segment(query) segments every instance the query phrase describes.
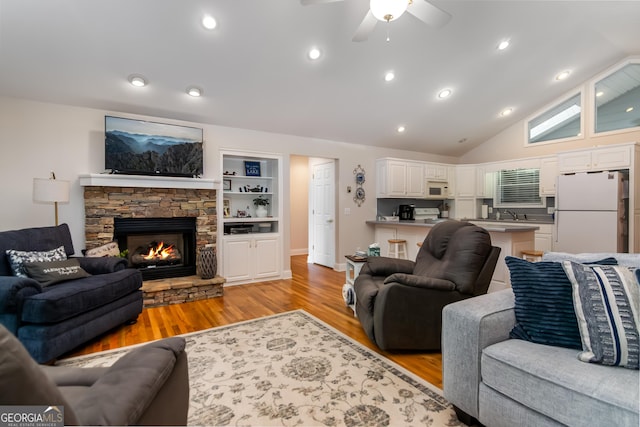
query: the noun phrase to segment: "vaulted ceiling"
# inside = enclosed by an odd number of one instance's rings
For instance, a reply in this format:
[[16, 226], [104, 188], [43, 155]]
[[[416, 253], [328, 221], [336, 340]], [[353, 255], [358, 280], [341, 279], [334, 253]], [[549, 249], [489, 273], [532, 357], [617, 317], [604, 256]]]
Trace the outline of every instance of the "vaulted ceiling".
[[[0, 95], [174, 119], [455, 156], [460, 155], [551, 102], [618, 61], [640, 53], [640, 1], [539, 1], [429, 0], [453, 17], [442, 29], [429, 26], [407, 13], [389, 24], [379, 22], [366, 42], [352, 42], [352, 37], [369, 8], [369, 0], [348, 0], [303, 6], [299, 0], [103, 0], [0, 0]], [[126, 81], [131, 74], [142, 74], [149, 84], [139, 89]], [[218, 26], [207, 31], [200, 22], [205, 13], [215, 17]], [[187, 87], [194, 85], [202, 89], [204, 95], [196, 99], [186, 94]], [[318, 60], [310, 60], [306, 54], [314, 46], [322, 53]], [[572, 72], [567, 79], [558, 82], [554, 76], [565, 70]], [[501, 51], [495, 47], [503, 40], [510, 40], [510, 47]], [[443, 88], [453, 92], [446, 100], [437, 96]], [[388, 83], [383, 77], [391, 70], [396, 77]], [[507, 117], [499, 115], [506, 107], [513, 110]], [[403, 133], [396, 132], [399, 125], [406, 127]]]

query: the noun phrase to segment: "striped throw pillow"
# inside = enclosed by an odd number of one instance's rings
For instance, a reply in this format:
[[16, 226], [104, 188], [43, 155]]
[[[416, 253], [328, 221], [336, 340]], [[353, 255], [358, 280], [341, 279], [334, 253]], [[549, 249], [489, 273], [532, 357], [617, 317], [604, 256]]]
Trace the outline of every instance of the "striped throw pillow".
[[574, 305], [583, 346], [583, 350], [578, 356], [581, 361], [616, 366], [620, 366], [632, 369], [639, 369], [640, 350], [639, 346], [640, 314], [640, 284], [633, 269], [621, 266], [588, 266], [569, 261], [563, 261], [563, 267], [572, 285]]
[[553, 262], [542, 262], [532, 263], [516, 257], [506, 257], [506, 263], [510, 272], [511, 284], [515, 297], [515, 310], [516, 324], [510, 333], [510, 337], [541, 344], [570, 348], [578, 350], [582, 349], [581, 339], [573, 304], [572, 295], [572, 286], [565, 273], [561, 263]]

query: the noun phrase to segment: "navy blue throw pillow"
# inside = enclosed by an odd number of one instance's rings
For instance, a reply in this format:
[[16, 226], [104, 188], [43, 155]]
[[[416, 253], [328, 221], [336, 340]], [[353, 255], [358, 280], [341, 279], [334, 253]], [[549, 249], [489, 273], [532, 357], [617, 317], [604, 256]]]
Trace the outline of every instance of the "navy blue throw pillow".
[[510, 272], [511, 284], [515, 297], [515, 310], [516, 324], [510, 334], [511, 338], [521, 339], [536, 343], [575, 349], [582, 349], [581, 339], [573, 304], [572, 291], [572, 286], [561, 263], [555, 262], [542, 262], [532, 263], [522, 259], [513, 257], [506, 257], [506, 263]]

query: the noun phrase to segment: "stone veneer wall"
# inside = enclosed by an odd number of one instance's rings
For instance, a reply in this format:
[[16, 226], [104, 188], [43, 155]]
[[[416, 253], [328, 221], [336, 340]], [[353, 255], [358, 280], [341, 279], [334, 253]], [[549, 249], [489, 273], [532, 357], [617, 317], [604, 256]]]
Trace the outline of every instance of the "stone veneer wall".
[[216, 244], [217, 229], [216, 206], [216, 190], [210, 189], [185, 189], [118, 187], [86, 186], [84, 190], [85, 210], [85, 228], [86, 248], [90, 249], [104, 244], [113, 240], [114, 222], [114, 217], [127, 218], [153, 218], [196, 217], [196, 245], [198, 250], [208, 244]]

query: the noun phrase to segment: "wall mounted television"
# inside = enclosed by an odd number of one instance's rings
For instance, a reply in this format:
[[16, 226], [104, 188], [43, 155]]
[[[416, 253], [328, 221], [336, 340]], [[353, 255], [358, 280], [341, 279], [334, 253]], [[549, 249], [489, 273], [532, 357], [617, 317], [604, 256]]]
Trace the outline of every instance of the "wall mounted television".
[[201, 177], [203, 173], [203, 129], [197, 128], [109, 116], [105, 116], [105, 168], [112, 173], [123, 174], [150, 175], [192, 177]]

